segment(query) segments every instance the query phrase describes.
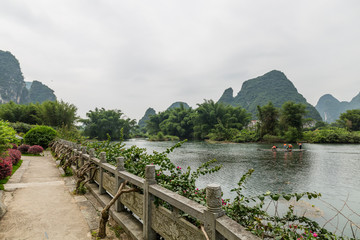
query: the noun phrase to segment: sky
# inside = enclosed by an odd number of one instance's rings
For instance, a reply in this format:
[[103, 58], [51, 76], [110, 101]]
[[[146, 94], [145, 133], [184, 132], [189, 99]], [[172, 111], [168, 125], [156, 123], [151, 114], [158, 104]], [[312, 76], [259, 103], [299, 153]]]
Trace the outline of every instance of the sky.
[[39, 80], [53, 89], [58, 99], [76, 105], [80, 117], [85, 117], [87, 112], [96, 108], [119, 109], [129, 118], [139, 120], [150, 106], [157, 111], [165, 111], [174, 101], [184, 101], [194, 108], [206, 99], [218, 100], [226, 88], [233, 87], [235, 95], [239, 92], [244, 81], [260, 76], [274, 69], [282, 71], [294, 84], [297, 89], [313, 106], [323, 94], [331, 94], [341, 101], [349, 101], [360, 92], [360, 0], [303, 0], [299, 1], [285, 0], [183, 0], [179, 1], [163, 0], [142, 1], [138, 0], [0, 0], [0, 50], [11, 52], [19, 61], [25, 81]]

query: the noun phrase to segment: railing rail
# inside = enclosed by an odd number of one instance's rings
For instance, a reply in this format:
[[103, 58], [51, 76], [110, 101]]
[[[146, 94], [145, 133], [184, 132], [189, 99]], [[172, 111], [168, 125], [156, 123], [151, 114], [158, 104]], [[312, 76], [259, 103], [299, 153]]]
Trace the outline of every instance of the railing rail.
[[[159, 235], [166, 239], [205, 239], [203, 232], [194, 225], [179, 216], [179, 210], [199, 220], [203, 225], [210, 240], [221, 239], [258, 239], [257, 237], [248, 232], [240, 225], [225, 215], [222, 209], [221, 194], [221, 189], [220, 185], [214, 184], [209, 184], [206, 189], [207, 206], [204, 206], [156, 184], [155, 175], [155, 165], [146, 166], [145, 179], [137, 176], [125, 171], [123, 158], [117, 158], [117, 167], [106, 162], [106, 157], [105, 153], [100, 153], [100, 159], [94, 157], [94, 149], [87, 150], [83, 147], [77, 144], [63, 140], [59, 140], [57, 144], [71, 151], [77, 158], [74, 168], [80, 168], [86, 161], [90, 161], [98, 166], [99, 171], [96, 172], [95, 179], [96, 183], [92, 183], [90, 188], [100, 201], [115, 195], [122, 181], [127, 181], [143, 190], [143, 194], [134, 193], [123, 194], [120, 199], [116, 203], [112, 213], [118, 223], [124, 227], [126, 231], [130, 231], [135, 225], [142, 226], [142, 235], [133, 233], [129, 234], [135, 239], [142, 239], [153, 240]], [[171, 211], [162, 207], [157, 207], [153, 204], [155, 196], [171, 205], [173, 210]], [[138, 218], [131, 218], [126, 212], [126, 208], [131, 210]], [[134, 226], [130, 221], [137, 221]]]

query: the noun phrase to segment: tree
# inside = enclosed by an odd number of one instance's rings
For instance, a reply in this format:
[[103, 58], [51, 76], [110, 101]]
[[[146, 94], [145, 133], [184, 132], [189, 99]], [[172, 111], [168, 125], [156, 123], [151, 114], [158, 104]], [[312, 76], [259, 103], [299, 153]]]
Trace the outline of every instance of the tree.
[[166, 135], [170, 135], [177, 136], [181, 139], [189, 139], [193, 138], [193, 122], [194, 112], [191, 108], [187, 108], [183, 105], [181, 103], [180, 107], [167, 110], [168, 114], [168, 118], [161, 122], [159, 126], [161, 131]]
[[69, 127], [74, 126], [75, 123], [78, 118], [76, 114], [77, 110], [77, 107], [72, 104], [67, 103], [63, 101], [44, 101], [37, 109], [37, 116], [42, 125], [45, 125], [55, 127], [60, 127], [67, 126]]
[[165, 111], [154, 115], [149, 116], [149, 120], [146, 121], [146, 127], [147, 131], [150, 135], [154, 135], [158, 134], [161, 130], [160, 128], [160, 124], [164, 121], [169, 118], [169, 111]]
[[[198, 104], [198, 108], [195, 110], [196, 114], [194, 118], [194, 137], [201, 139], [205, 139], [211, 132], [216, 139], [214, 135], [226, 133], [224, 136], [219, 137], [218, 140], [231, 140], [228, 138], [231, 138], [228, 133], [236, 133], [238, 129], [239, 131], [250, 122], [250, 114], [240, 107], [234, 107], [229, 105], [225, 105], [221, 103], [215, 103], [211, 100], [205, 100], [204, 104]], [[225, 132], [223, 129], [227, 129]]]
[[351, 110], [348, 110], [340, 115], [338, 122], [340, 125], [341, 126], [345, 128], [349, 131], [360, 131], [360, 109], [355, 109]]
[[127, 118], [123, 119], [123, 113], [119, 110], [105, 110], [104, 108], [98, 109], [96, 107], [94, 111], [90, 110], [86, 115], [89, 119], [84, 119], [81, 121], [85, 124], [84, 134], [92, 138], [96, 138], [99, 140], [104, 140], [108, 138], [108, 134], [112, 140], [117, 140], [121, 139], [121, 132], [123, 132], [123, 138], [129, 138], [131, 130], [135, 127], [137, 121]]
[[261, 139], [264, 135], [268, 134], [272, 135], [276, 135], [277, 128], [279, 123], [279, 109], [275, 108], [271, 101], [268, 104], [261, 107], [257, 105], [257, 112], [258, 110], [257, 116], [260, 121], [259, 124], [259, 131]]
[[306, 113], [306, 106], [303, 104], [297, 104], [293, 102], [289, 101], [290, 102], [285, 102], [282, 106], [281, 110], [280, 123], [282, 130], [288, 141], [295, 141], [302, 137], [302, 133], [304, 117]]

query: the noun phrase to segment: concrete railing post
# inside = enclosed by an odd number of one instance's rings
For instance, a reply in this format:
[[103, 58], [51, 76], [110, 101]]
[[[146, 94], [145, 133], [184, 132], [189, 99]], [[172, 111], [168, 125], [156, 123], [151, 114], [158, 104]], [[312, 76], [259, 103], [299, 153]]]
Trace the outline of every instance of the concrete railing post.
[[[95, 157], [95, 150], [96, 149], [92, 148], [88, 150], [89, 154], [89, 160], [91, 163], [91, 159]], [[93, 173], [93, 171], [94, 171], [96, 170], [91, 170], [89, 174], [91, 177]], [[90, 180], [89, 183], [94, 183], [94, 180]]]
[[154, 230], [153, 230], [151, 226], [152, 224], [151, 220], [152, 206], [154, 199], [153, 195], [149, 193], [149, 185], [151, 185], [156, 184], [155, 175], [155, 166], [153, 165], [147, 165], [145, 170], [145, 174], [144, 193], [143, 217], [143, 238], [146, 240], [152, 240], [156, 239], [156, 234]]
[[82, 150], [81, 155], [79, 166], [80, 167], [82, 167], [84, 164], [84, 158], [83, 154], [84, 156], [87, 152], [86, 151], [86, 147], [82, 147], [81, 150]]
[[102, 166], [102, 163], [106, 163], [106, 154], [105, 152], [101, 152], [100, 155], [100, 162], [99, 169], [100, 167], [99, 171], [100, 169], [99, 176], [99, 193], [102, 194], [106, 193], [106, 191], [103, 186], [104, 182], [104, 170]]
[[222, 208], [221, 193], [222, 195], [221, 187], [219, 184], [209, 184], [206, 188], [206, 195], [207, 209], [205, 212], [205, 217], [206, 221], [204, 223], [205, 229], [208, 235], [209, 239], [214, 240], [220, 239], [224, 239], [223, 237], [216, 233], [216, 219], [224, 215], [224, 210], [223, 212]]
[[[118, 157], [117, 160], [117, 167], [115, 173], [115, 193], [117, 192], [120, 186], [124, 181], [123, 179], [120, 179], [119, 175], [119, 171], [125, 171], [124, 162], [124, 158], [122, 157]], [[115, 210], [118, 212], [123, 211], [125, 210], [124, 206], [121, 202], [120, 198], [119, 197], [115, 203]]]

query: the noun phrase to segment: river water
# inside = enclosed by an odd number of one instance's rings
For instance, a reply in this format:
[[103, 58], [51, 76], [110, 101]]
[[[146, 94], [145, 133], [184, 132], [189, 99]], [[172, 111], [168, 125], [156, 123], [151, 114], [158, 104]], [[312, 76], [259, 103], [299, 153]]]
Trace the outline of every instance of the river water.
[[[354, 213], [360, 214], [360, 144], [303, 144], [304, 152], [280, 152], [262, 151], [258, 149], [270, 149], [272, 145], [251, 143], [238, 144], [224, 143], [212, 143], [191, 141], [185, 143], [169, 155], [173, 163], [185, 169], [189, 166], [194, 170], [203, 163], [212, 159], [217, 159], [217, 164], [223, 165], [221, 170], [210, 175], [202, 176], [197, 183], [198, 187], [202, 188], [211, 182], [220, 184], [224, 193], [224, 198], [234, 198], [235, 194], [229, 191], [236, 187], [242, 175], [252, 167], [255, 171], [247, 183], [245, 193], [252, 196], [264, 193], [268, 191], [275, 192], [295, 193], [306, 192], [317, 192], [322, 194], [321, 200], [306, 200], [295, 204], [298, 215], [306, 212], [308, 216], [319, 222], [324, 223], [335, 215], [336, 211], [331, 210], [330, 204], [343, 213], [347, 217], [360, 226], [360, 216]], [[175, 144], [175, 142], [151, 142], [139, 139], [133, 139], [125, 142], [128, 146], [133, 145], [147, 149], [150, 154], [154, 150], [160, 152]], [[337, 233], [341, 234], [342, 226], [348, 221], [343, 217], [337, 217], [325, 226], [334, 232], [337, 228], [333, 226], [339, 223]], [[349, 233], [349, 229], [344, 231]]]

